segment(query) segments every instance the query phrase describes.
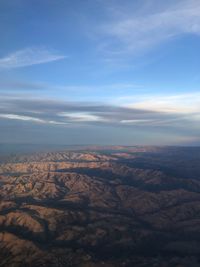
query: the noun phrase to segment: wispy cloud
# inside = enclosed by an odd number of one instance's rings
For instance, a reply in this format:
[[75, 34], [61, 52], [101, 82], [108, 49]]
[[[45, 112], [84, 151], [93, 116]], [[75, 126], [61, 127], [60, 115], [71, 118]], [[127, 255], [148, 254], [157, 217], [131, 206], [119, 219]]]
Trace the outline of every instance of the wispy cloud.
[[15, 120], [30, 121], [34, 122], [38, 122], [42, 123], [45, 121], [41, 119], [28, 116], [13, 114], [0, 114], [0, 118]]
[[131, 54], [135, 55], [141, 52], [145, 52], [162, 43], [185, 34], [200, 34], [200, 0], [184, 0], [182, 1], [176, 0], [171, 3], [169, 2], [163, 2], [159, 9], [156, 6], [157, 2], [153, 1], [149, 1], [148, 8], [144, 12], [145, 1], [140, 1], [141, 5], [141, 12], [138, 7], [136, 12], [133, 6], [130, 5], [129, 10], [123, 9], [121, 13], [116, 6], [110, 12], [110, 19], [101, 26], [102, 41], [100, 45], [101, 48], [108, 57], [115, 57], [126, 54]]
[[64, 117], [68, 119], [69, 121], [78, 122], [93, 122], [106, 121], [106, 119], [101, 117], [102, 116], [98, 116], [87, 112], [76, 112], [72, 113], [62, 112], [57, 115], [63, 117]]
[[15, 80], [10, 79], [10, 81], [8, 78], [0, 81], [0, 92], [2, 97], [3, 93], [7, 93], [11, 92], [16, 93], [23, 93], [27, 92], [30, 93], [34, 93], [34, 95], [48, 92], [48, 95], [53, 94], [59, 95], [62, 94], [62, 98], [66, 97], [77, 100], [78, 96], [81, 100], [86, 99], [96, 101], [97, 97], [103, 101], [109, 98], [110, 100], [114, 96], [119, 96], [123, 93], [124, 94], [128, 94], [132, 92], [140, 93], [146, 90], [140, 84], [132, 83], [113, 83], [100, 85], [95, 84], [91, 85], [92, 84], [81, 85], [59, 84], [53, 84], [40, 81]]
[[46, 63], [59, 60], [66, 58], [66, 56], [60, 54], [54, 51], [51, 51], [45, 48], [41, 47], [35, 47], [31, 48], [26, 48], [22, 50], [19, 50], [8, 55], [2, 58], [0, 58], [0, 69], [9, 69], [22, 67], [40, 64]]
[[142, 125], [143, 124], [144, 125], [150, 122], [155, 122], [153, 120], [143, 119], [135, 119], [133, 120], [121, 120], [120, 123], [130, 125]]
[[24, 115], [10, 114], [0, 114], [0, 118], [11, 120], [15, 120], [31, 122], [38, 123], [50, 124], [61, 125], [67, 125], [69, 124], [64, 122], [51, 120], [46, 120], [34, 117]]

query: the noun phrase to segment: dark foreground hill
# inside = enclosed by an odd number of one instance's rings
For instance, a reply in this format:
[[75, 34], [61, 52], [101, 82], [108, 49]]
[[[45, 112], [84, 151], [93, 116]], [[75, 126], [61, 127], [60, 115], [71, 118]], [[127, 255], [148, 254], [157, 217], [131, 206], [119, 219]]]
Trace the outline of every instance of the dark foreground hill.
[[142, 267], [146, 266], [169, 267], [195, 267], [200, 266], [200, 148], [152, 147], [116, 147], [102, 148], [95, 147], [82, 150], [47, 153], [1, 158], [0, 171], [0, 267], [7, 267], [65, 267], [69, 266], [92, 267], [107, 267], [128, 266]]

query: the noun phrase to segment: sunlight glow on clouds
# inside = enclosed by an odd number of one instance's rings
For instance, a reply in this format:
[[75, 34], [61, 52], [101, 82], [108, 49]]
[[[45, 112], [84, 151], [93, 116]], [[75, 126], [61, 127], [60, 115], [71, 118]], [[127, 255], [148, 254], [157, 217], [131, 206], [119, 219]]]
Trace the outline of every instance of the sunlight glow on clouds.
[[177, 113], [190, 113], [188, 114], [195, 113], [200, 113], [200, 93], [198, 92], [192, 92], [194, 93], [190, 93], [171, 95], [159, 95], [139, 96], [139, 99], [132, 97], [131, 101], [131, 97], [127, 97], [127, 101], [128, 101], [127, 107], [131, 108], [143, 109], [160, 112]]

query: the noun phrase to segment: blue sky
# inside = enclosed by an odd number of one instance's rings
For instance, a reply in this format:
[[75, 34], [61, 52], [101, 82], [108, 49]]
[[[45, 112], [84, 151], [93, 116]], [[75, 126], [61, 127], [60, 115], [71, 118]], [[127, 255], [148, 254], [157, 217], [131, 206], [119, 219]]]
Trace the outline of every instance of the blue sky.
[[118, 144], [133, 145], [137, 144], [164, 145], [200, 145], [200, 6], [199, 0], [180, 0], [169, 1], [147, 0], [58, 0], [14, 0], [10, 1], [0, 0], [0, 32], [1, 36], [0, 57], [0, 143], [99, 144]]

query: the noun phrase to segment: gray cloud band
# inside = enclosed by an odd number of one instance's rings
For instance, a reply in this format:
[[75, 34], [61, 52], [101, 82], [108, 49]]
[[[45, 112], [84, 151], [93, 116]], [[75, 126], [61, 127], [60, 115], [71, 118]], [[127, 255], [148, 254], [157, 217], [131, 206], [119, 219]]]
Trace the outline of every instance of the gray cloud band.
[[183, 114], [158, 112], [140, 109], [129, 108], [111, 105], [89, 103], [85, 102], [69, 102], [38, 99], [31, 99], [10, 97], [6, 97], [0, 100], [0, 120], [8, 120], [23, 121], [29, 123], [42, 123], [60, 125], [84, 124], [95, 125], [120, 125], [120, 127], [142, 126], [143, 127], [169, 127], [186, 128], [195, 126], [195, 125], [190, 117]]

